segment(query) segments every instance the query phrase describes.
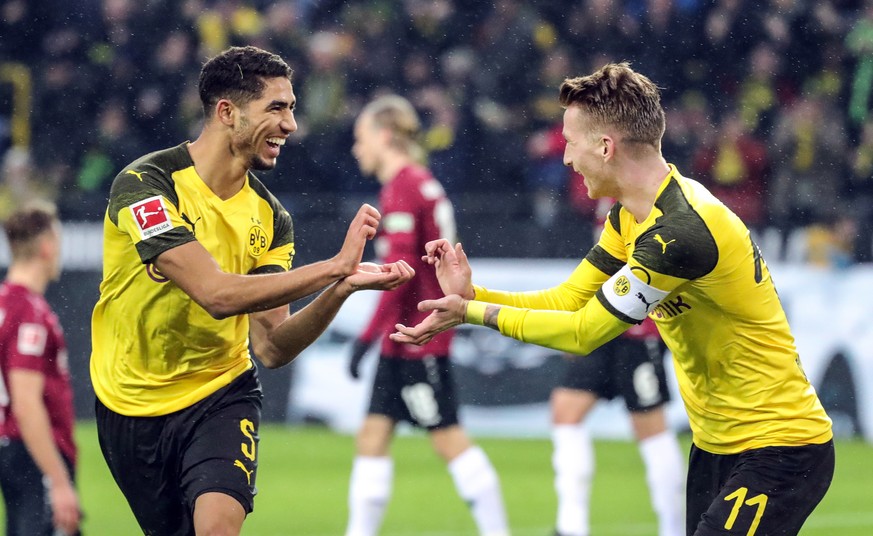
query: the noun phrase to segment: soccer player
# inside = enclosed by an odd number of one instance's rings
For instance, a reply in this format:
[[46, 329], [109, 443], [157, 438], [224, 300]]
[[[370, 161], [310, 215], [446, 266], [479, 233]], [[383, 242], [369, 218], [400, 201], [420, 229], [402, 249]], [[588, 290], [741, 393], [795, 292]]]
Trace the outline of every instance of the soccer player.
[[[349, 366], [351, 377], [358, 378], [361, 359], [373, 344], [381, 342], [381, 350], [368, 413], [357, 436], [357, 451], [350, 482], [347, 536], [369, 536], [377, 533], [391, 492], [394, 469], [388, 448], [396, 425], [401, 420], [427, 430], [434, 450], [446, 461], [459, 495], [469, 504], [480, 534], [497, 536], [509, 534], [498, 477], [488, 458], [481, 448], [473, 444], [459, 423], [458, 405], [450, 368], [449, 355], [452, 331], [444, 332], [422, 346], [402, 345], [389, 340], [387, 336], [399, 321], [420, 321], [425, 315], [417, 312], [417, 303], [423, 299], [442, 296], [433, 270], [426, 269], [414, 280], [397, 292], [383, 293], [370, 323], [354, 344]], [[380, 199], [383, 223], [376, 247], [384, 262], [396, 262], [403, 258], [414, 259], [411, 266], [425, 268], [419, 253], [427, 242], [443, 237], [454, 238], [456, 229], [453, 209], [441, 185], [422, 164], [424, 154], [417, 142], [420, 126], [418, 115], [407, 99], [389, 94], [370, 102], [362, 111], [355, 124], [353, 153], [364, 175], [374, 175], [381, 184]]]
[[[205, 114], [204, 126], [196, 141], [146, 155], [123, 169], [113, 182], [104, 223], [104, 277], [92, 319], [91, 379], [97, 395], [96, 410], [100, 445], [112, 475], [125, 496], [143, 532], [150, 535], [239, 534], [256, 492], [261, 387], [249, 349], [269, 369], [286, 365], [319, 336], [351, 293], [363, 289], [392, 289], [409, 280], [414, 273], [404, 261], [381, 265], [360, 262], [365, 242], [374, 236], [381, 214], [364, 204], [352, 221], [339, 254], [330, 259], [290, 270], [295, 250], [291, 216], [249, 170], [272, 170], [288, 136], [297, 129], [290, 67], [278, 56], [254, 47], [232, 47], [206, 62], [200, 73], [199, 90]], [[323, 290], [310, 304], [289, 316], [289, 302]]]
[[0, 288], [0, 483], [5, 503], [7, 536], [50, 536], [54, 534], [77, 535], [80, 519], [79, 501], [74, 486], [74, 480], [77, 451], [73, 436], [74, 417], [66, 343], [59, 321], [44, 297], [47, 286], [60, 276], [61, 228], [54, 205], [37, 201], [15, 211], [4, 224], [12, 258], [5, 280]]
[[672, 354], [680, 389], [693, 434], [686, 489], [686, 533], [694, 536], [771, 534], [794, 535], [826, 493], [832, 479], [835, 464], [831, 422], [803, 370], [790, 329], [767, 266], [743, 222], [697, 182], [684, 177], [660, 155], [665, 118], [657, 86], [624, 63], [606, 65], [590, 75], [565, 80], [560, 89], [560, 103], [565, 107], [563, 133], [567, 141], [563, 162], [583, 175], [591, 198], [616, 198], [599, 241], [565, 282], [549, 290], [509, 294], [472, 285], [470, 267], [460, 243], [453, 247], [446, 239], [427, 244], [425, 258], [435, 266], [445, 297], [420, 303], [419, 310], [433, 312], [416, 327], [398, 325], [392, 341], [423, 344], [442, 331], [463, 322], [486, 325], [516, 339], [572, 353], [587, 354], [650, 315]]
[[550, 400], [552, 417], [553, 464], [558, 505], [555, 536], [587, 536], [589, 532], [589, 499], [595, 469], [593, 441], [583, 421], [601, 398], [608, 400], [618, 396], [622, 397], [629, 412], [634, 435], [644, 462], [651, 501], [658, 518], [660, 536], [680, 536], [684, 534], [684, 493], [683, 478], [684, 464], [675, 433], [668, 428], [664, 406], [670, 399], [663, 363], [664, 347], [653, 322], [647, 319], [642, 324], [632, 326], [622, 335], [598, 348], [586, 357], [573, 356], [568, 359], [566, 371], [558, 386], [553, 389]]

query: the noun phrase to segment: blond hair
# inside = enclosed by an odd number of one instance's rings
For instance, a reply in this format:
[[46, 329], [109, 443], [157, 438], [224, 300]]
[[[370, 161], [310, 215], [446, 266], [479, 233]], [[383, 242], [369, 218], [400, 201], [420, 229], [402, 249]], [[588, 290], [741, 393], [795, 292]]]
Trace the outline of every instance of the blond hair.
[[624, 143], [648, 144], [660, 150], [660, 141], [665, 130], [665, 114], [660, 102], [660, 92], [658, 87], [647, 77], [632, 70], [627, 62], [607, 64], [590, 75], [565, 79], [560, 88], [559, 100], [563, 107], [578, 106], [587, 114], [596, 128], [611, 127], [619, 131], [623, 136]]
[[366, 105], [361, 112], [362, 115], [369, 115], [373, 120], [374, 125], [378, 128], [384, 128], [392, 132], [391, 143], [393, 147], [407, 154], [419, 162], [424, 162], [426, 156], [419, 140], [421, 132], [421, 123], [418, 114], [412, 104], [406, 99], [397, 95], [386, 95], [377, 98]]

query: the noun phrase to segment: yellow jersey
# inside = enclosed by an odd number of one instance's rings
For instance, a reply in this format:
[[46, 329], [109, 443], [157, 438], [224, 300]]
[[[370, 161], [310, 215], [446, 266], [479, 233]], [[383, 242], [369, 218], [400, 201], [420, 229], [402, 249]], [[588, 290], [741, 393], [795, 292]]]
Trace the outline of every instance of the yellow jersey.
[[516, 339], [573, 353], [585, 354], [649, 316], [656, 322], [661, 336], [672, 352], [678, 382], [697, 447], [716, 454], [731, 454], [766, 446], [790, 446], [826, 443], [832, 436], [831, 422], [803, 370], [789, 326], [766, 264], [743, 222], [697, 182], [681, 176], [671, 164], [671, 171], [660, 186], [652, 212], [640, 223], [618, 203], [612, 207], [599, 241], [565, 282], [551, 289], [522, 293], [491, 291], [476, 285], [476, 300], [468, 305], [468, 322], [482, 323], [485, 303], [503, 304], [496, 321], [501, 332]]
[[114, 179], [104, 220], [103, 273], [99, 298], [92, 315], [91, 379], [98, 399], [110, 409], [127, 416], [158, 416], [178, 411], [210, 395], [253, 366], [249, 348], [249, 317], [245, 314], [217, 320], [154, 267], [153, 261], [163, 252], [196, 239], [227, 273], [250, 274], [290, 270], [294, 254], [294, 238], [292, 218], [260, 181], [250, 174], [244, 187], [227, 201], [216, 196], [197, 174], [186, 144], [147, 155], [127, 166]]

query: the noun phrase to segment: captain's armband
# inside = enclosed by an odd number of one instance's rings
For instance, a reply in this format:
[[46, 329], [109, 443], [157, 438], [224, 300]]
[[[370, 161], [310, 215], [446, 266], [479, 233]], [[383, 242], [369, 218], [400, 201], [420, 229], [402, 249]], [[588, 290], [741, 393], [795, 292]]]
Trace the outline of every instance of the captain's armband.
[[601, 288], [601, 292], [606, 301], [604, 305], [615, 315], [629, 323], [638, 323], [643, 321], [650, 311], [670, 293], [651, 286], [641, 278], [649, 279], [649, 275], [641, 268], [635, 268], [625, 265], [608, 280], [604, 284]]

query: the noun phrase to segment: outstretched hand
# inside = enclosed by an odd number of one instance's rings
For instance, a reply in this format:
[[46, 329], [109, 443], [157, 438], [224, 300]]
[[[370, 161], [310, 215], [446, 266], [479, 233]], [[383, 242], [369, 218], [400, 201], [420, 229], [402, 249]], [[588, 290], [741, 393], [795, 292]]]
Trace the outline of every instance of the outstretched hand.
[[360, 208], [350, 224], [342, 247], [336, 258], [344, 274], [350, 275], [355, 272], [362, 258], [364, 248], [367, 241], [375, 237], [377, 228], [381, 219], [381, 215], [377, 209], [370, 205], [365, 203]]
[[374, 263], [362, 263], [358, 264], [356, 272], [343, 279], [342, 283], [348, 285], [350, 293], [361, 290], [392, 290], [414, 278], [415, 272], [407, 262], [402, 259], [393, 263], [379, 265]]
[[436, 275], [444, 295], [456, 294], [468, 300], [475, 299], [475, 294], [472, 284], [472, 270], [461, 243], [457, 243], [453, 247], [447, 239], [439, 239], [426, 243], [425, 248], [426, 255], [422, 256], [422, 261], [434, 266], [436, 271]]
[[437, 300], [426, 300], [418, 303], [418, 310], [423, 312], [432, 311], [424, 320], [414, 327], [408, 327], [402, 324], [395, 324], [396, 332], [388, 336], [393, 342], [420, 345], [425, 344], [438, 334], [460, 324], [465, 321], [467, 300], [456, 294], [452, 294]]

